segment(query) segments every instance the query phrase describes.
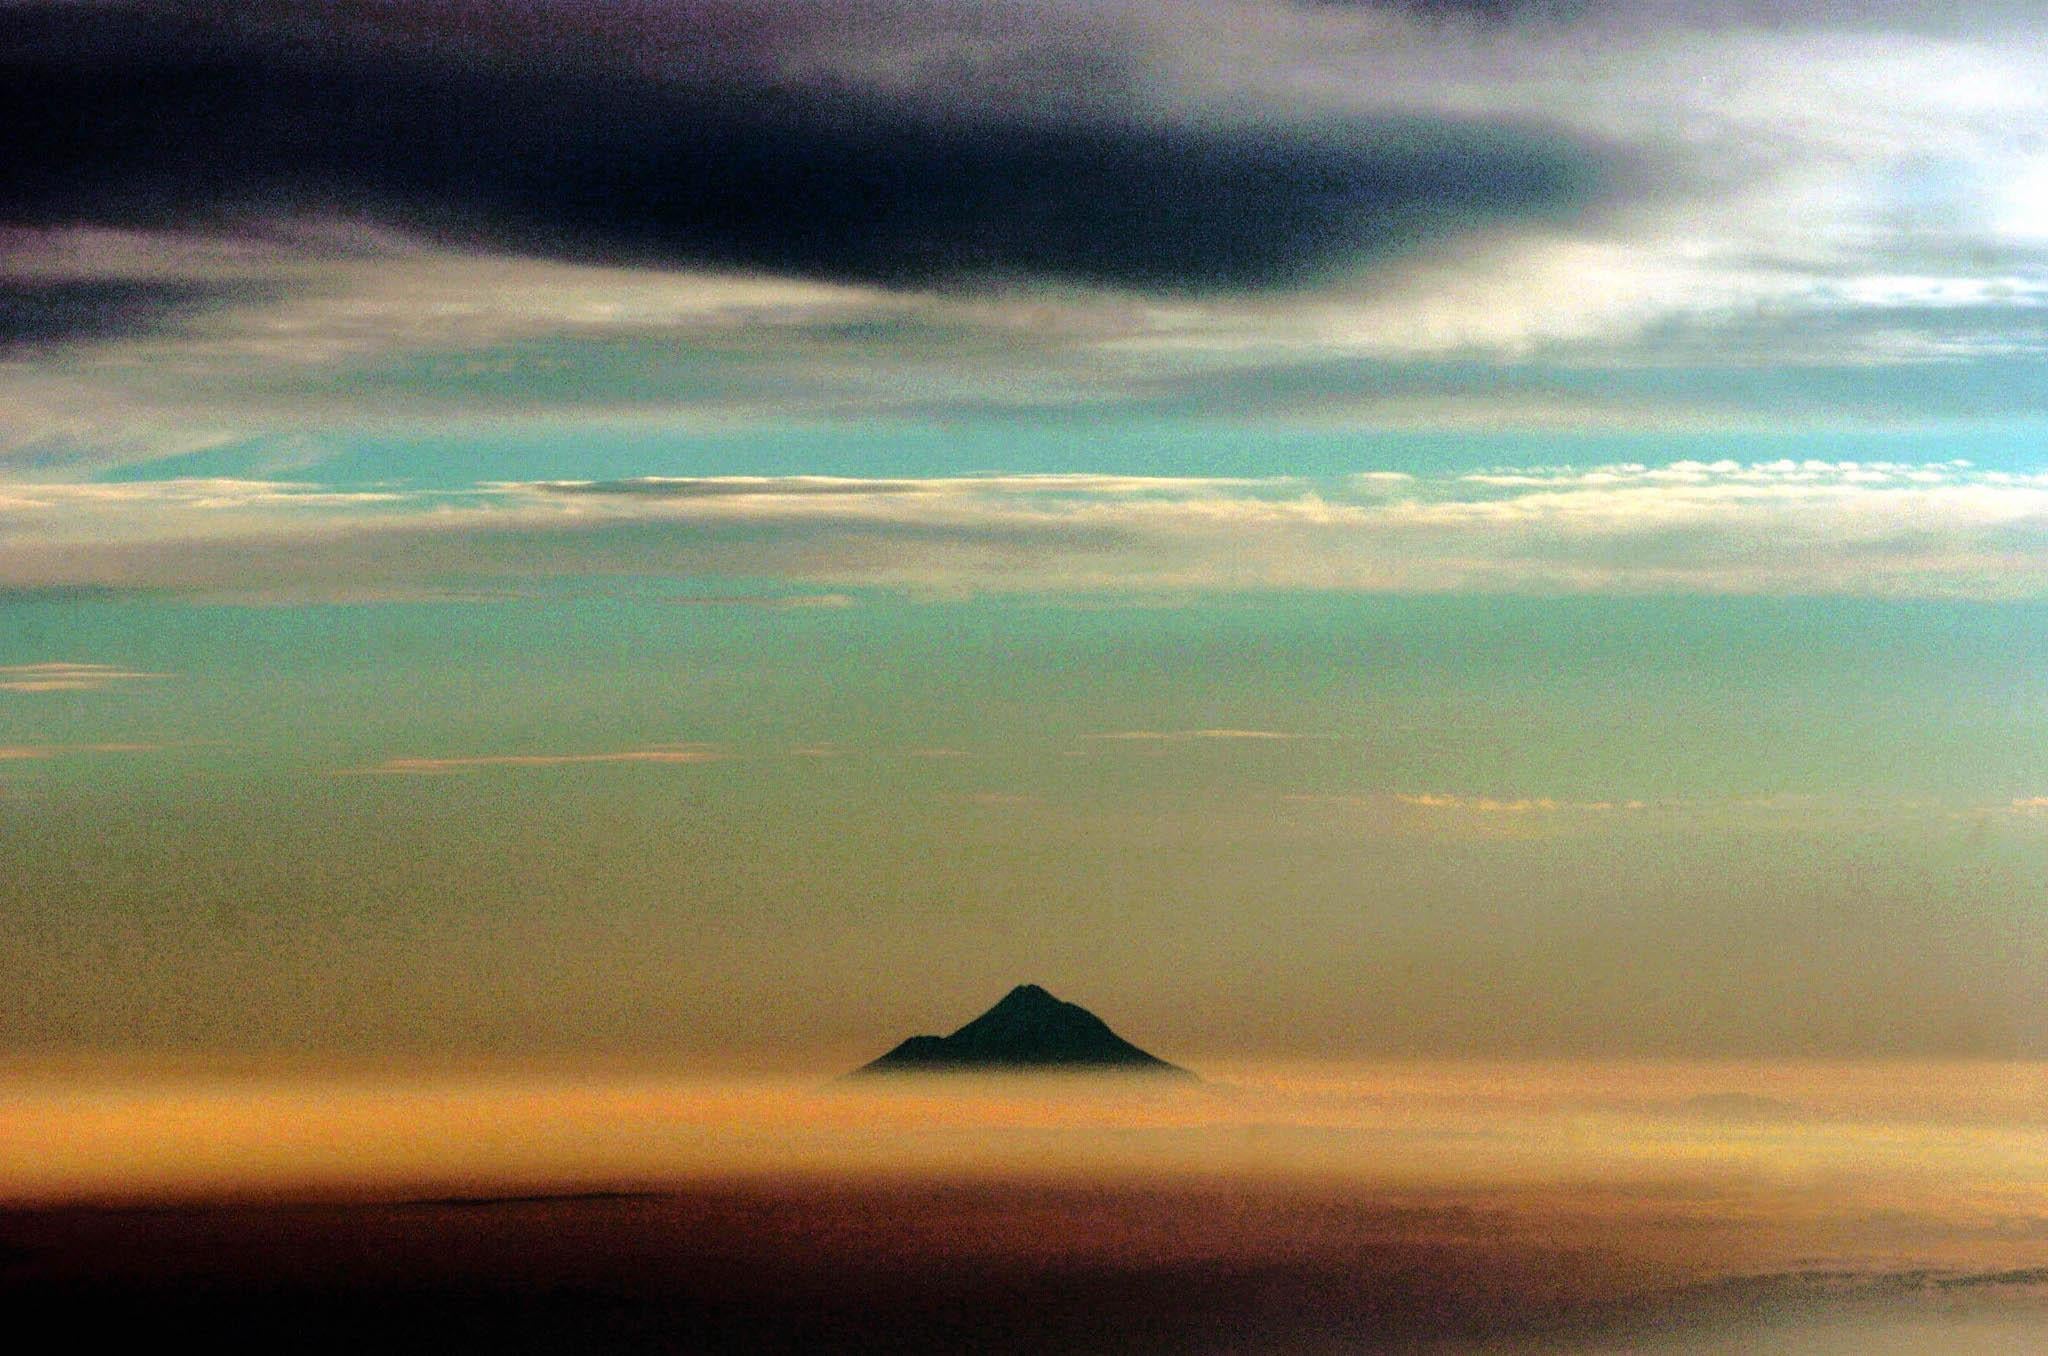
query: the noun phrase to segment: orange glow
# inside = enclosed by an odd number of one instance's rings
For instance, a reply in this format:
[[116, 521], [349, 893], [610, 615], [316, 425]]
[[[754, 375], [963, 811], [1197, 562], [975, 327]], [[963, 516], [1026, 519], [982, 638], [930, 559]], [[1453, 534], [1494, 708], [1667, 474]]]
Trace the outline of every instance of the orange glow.
[[15, 1203], [213, 1198], [371, 1197], [649, 1187], [741, 1178], [1292, 1184], [1523, 1212], [1654, 1231], [1763, 1229], [1803, 1248], [1856, 1251], [1876, 1239], [1866, 1222], [1882, 1219], [1885, 1249], [1992, 1250], [2048, 1216], [2048, 1140], [2038, 1130], [2045, 1071], [2035, 1064], [1410, 1063], [1229, 1067], [1190, 1090], [1077, 1080], [828, 1085], [769, 1079], [581, 1078], [502, 1072], [453, 1076], [170, 1078], [11, 1074], [0, 1107], [0, 1193]]

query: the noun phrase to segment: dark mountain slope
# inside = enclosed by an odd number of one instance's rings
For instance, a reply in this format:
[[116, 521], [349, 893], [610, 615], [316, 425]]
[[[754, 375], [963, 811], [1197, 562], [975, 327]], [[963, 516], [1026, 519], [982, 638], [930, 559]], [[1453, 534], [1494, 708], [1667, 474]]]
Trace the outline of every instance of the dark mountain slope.
[[974, 1070], [994, 1072], [1060, 1070], [1146, 1072], [1192, 1077], [1188, 1072], [1155, 1057], [1118, 1036], [1096, 1016], [1078, 1005], [1061, 1001], [1037, 985], [1020, 985], [986, 1012], [948, 1036], [915, 1035], [855, 1073], [864, 1074]]

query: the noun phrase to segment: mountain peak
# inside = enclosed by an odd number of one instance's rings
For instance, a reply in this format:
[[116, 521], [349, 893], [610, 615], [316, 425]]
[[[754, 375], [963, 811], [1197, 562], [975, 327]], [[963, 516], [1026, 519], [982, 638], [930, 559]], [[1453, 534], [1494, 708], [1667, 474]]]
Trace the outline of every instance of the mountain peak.
[[1034, 1070], [1039, 1071], [1074, 1070], [1190, 1074], [1130, 1044], [1087, 1009], [1059, 999], [1037, 984], [1020, 984], [981, 1015], [947, 1036], [913, 1036], [856, 1073]]

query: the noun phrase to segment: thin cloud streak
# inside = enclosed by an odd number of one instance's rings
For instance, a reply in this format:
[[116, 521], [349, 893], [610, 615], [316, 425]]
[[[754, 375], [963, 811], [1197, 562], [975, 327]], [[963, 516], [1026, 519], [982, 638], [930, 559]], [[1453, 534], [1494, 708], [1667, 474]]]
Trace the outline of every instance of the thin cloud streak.
[[805, 610], [811, 609], [838, 610], [857, 606], [857, 601], [849, 595], [840, 593], [777, 595], [673, 595], [662, 600], [673, 605], [712, 608], [754, 608], [772, 611]]
[[1440, 792], [1386, 791], [1347, 793], [1290, 793], [1279, 798], [1282, 806], [1336, 816], [1345, 831], [1404, 837], [1487, 840], [1526, 840], [1586, 833], [1642, 812], [1657, 811], [1665, 823], [1682, 809], [1701, 809], [1672, 802], [1613, 799], [1584, 800], [1543, 796], [1501, 796]]
[[123, 742], [99, 742], [95, 743], [0, 746], [0, 761], [39, 761], [76, 755], [97, 754], [136, 754], [161, 752], [172, 746], [155, 743]]
[[368, 768], [346, 770], [335, 775], [440, 775], [495, 768], [547, 768], [565, 766], [620, 764], [682, 765], [718, 762], [731, 758], [729, 753], [706, 745], [681, 745], [595, 753], [483, 755], [444, 757], [395, 757]]
[[1305, 739], [1312, 737], [1290, 732], [1251, 729], [1207, 728], [1172, 731], [1125, 731], [1094, 734], [1087, 737], [1099, 741], [1125, 742], [1249, 741], [1254, 742], [1285, 742]]
[[1347, 828], [1394, 834], [1468, 836], [1482, 839], [1544, 837], [1628, 829], [1693, 832], [1710, 823], [1721, 829], [1778, 833], [1878, 824], [1927, 828], [1946, 822], [1985, 822], [2048, 817], [2048, 797], [2019, 798], [1994, 805], [1961, 805], [1949, 798], [1907, 795], [1838, 795], [1786, 792], [1759, 795], [1654, 797], [1613, 796], [1592, 797], [1385, 789], [1344, 792], [1291, 792], [1278, 797], [1279, 805], [1340, 816]]
[[1551, 813], [1605, 813], [1648, 809], [1644, 801], [1582, 800], [1563, 800], [1547, 797], [1500, 798], [1483, 796], [1466, 796], [1437, 793], [1397, 793], [1391, 798], [1401, 805], [1430, 810], [1445, 810], [1463, 813], [1520, 815]]
[[128, 669], [113, 665], [56, 661], [30, 664], [0, 665], [0, 691], [28, 693], [62, 691], [94, 691], [129, 682], [163, 680], [173, 678], [175, 674]]

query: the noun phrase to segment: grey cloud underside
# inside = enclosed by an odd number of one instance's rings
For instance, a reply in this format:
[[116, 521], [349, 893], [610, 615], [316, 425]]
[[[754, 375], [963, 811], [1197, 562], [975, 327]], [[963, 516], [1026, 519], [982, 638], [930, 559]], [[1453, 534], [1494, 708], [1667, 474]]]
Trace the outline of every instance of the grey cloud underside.
[[1460, 229], [1512, 220], [1568, 218], [1602, 196], [1617, 173], [1605, 150], [1541, 128], [1424, 116], [1198, 119], [1128, 109], [1069, 116], [942, 102], [833, 81], [791, 84], [711, 67], [660, 78], [582, 54], [477, 56], [327, 33], [316, 43], [262, 25], [247, 33], [117, 8], [71, 7], [0, 10], [0, 116], [11, 146], [0, 172], [0, 218], [21, 225], [210, 226], [289, 213], [350, 212], [452, 239], [572, 258], [733, 265], [832, 279], [908, 285], [1045, 278], [1176, 293], [1290, 287]]
[[0, 279], [0, 354], [29, 351], [64, 344], [119, 338], [173, 328], [190, 318], [224, 305], [252, 303], [276, 294], [274, 289], [253, 283], [222, 284], [174, 280], [73, 279]]
[[[1608, 350], [1589, 348], [1518, 360], [1313, 355], [1268, 362], [1251, 355], [1225, 365], [1164, 364], [1141, 373], [1101, 372], [1056, 345], [1025, 350], [1037, 365], [1028, 381], [1013, 378], [1001, 358], [862, 352], [867, 367], [849, 372], [802, 364], [797, 355], [770, 352], [742, 362], [678, 340], [524, 344], [373, 366], [345, 365], [270, 379], [264, 393], [279, 408], [321, 408], [356, 401], [378, 409], [422, 412], [453, 408], [488, 416], [585, 402], [615, 412], [687, 399], [694, 407], [823, 419], [991, 420], [1026, 416], [1043, 421], [1256, 419], [1317, 411], [1336, 413], [1398, 412], [1404, 402], [1568, 402], [1591, 418], [1675, 407], [1741, 427], [1778, 419], [2032, 416], [2048, 408], [2048, 333], [2020, 351], [1882, 357], [1870, 328], [1822, 316], [1780, 327], [1706, 326], [1656, 335], [1658, 362], [1617, 362]], [[1939, 345], [2019, 341], [2017, 329], [1938, 312], [1898, 316], [1900, 331]], [[561, 495], [628, 492], [653, 499], [745, 494], [745, 489], [656, 480], [560, 486]]]
[[1307, 9], [1395, 11], [1424, 19], [1485, 25], [1582, 23], [1603, 26], [1607, 33], [1677, 28], [1697, 30], [1786, 30], [1974, 32], [2039, 23], [2039, 0], [1985, 0], [1969, 5], [1939, 5], [1920, 0], [1293, 0]]
[[1301, 0], [1307, 7], [1335, 9], [1389, 9], [1433, 19], [1473, 20], [1494, 24], [1524, 20], [1566, 20], [1576, 18], [1600, 7], [1596, 0]]

